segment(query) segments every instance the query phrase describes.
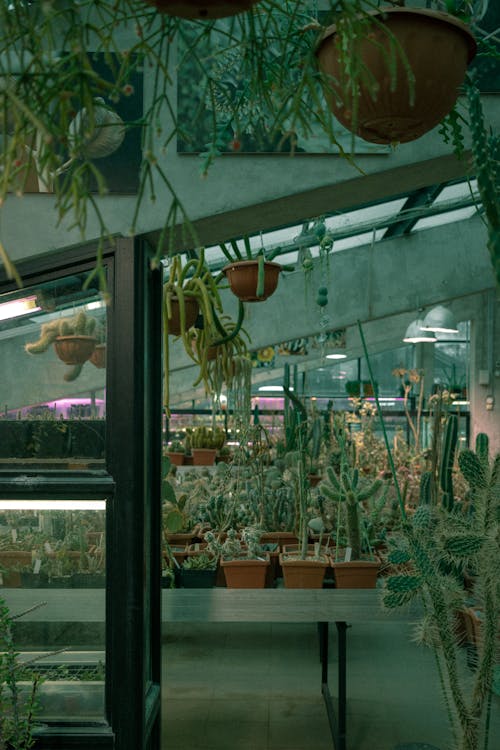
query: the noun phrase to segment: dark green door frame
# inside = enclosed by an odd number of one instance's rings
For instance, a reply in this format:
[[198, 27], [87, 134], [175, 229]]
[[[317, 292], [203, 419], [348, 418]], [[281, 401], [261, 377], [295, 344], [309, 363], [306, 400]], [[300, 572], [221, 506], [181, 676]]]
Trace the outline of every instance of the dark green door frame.
[[[151, 270], [147, 245], [136, 239], [119, 239], [105, 253], [111, 302], [108, 312], [106, 420], [106, 442], [107, 476], [98, 480], [93, 472], [79, 472], [76, 484], [74, 475], [59, 478], [58, 491], [96, 496], [105, 488], [107, 500], [106, 683], [106, 725], [94, 727], [51, 727], [39, 736], [36, 747], [87, 750], [91, 747], [119, 750], [160, 750], [161, 606], [161, 448], [162, 426], [161, 387], [162, 378], [161, 323], [162, 274], [160, 269]], [[90, 245], [20, 263], [18, 269], [26, 286], [92, 268], [96, 248]], [[0, 478], [0, 494], [12, 494], [17, 479], [4, 471], [5, 476]], [[11, 291], [16, 287], [0, 273], [0, 292]], [[47, 492], [48, 482], [40, 481], [40, 492]], [[19, 472], [25, 476], [31, 472], [24, 469]], [[35, 483], [31, 496], [38, 493]]]

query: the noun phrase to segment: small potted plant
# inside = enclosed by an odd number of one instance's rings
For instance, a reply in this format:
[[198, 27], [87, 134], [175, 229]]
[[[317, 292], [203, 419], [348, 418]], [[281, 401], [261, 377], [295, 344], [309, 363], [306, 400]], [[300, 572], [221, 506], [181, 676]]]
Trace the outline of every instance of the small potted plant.
[[167, 447], [166, 454], [169, 459], [171, 464], [175, 466], [182, 466], [184, 462], [185, 452], [185, 446], [182, 441], [177, 440], [173, 440]]
[[213, 428], [209, 428], [205, 426], [200, 426], [192, 429], [189, 433], [193, 461], [193, 465], [202, 466], [213, 465], [218, 451], [223, 447], [225, 440], [225, 433], [223, 429], [217, 427]]
[[246, 527], [240, 531], [240, 537], [235, 529], [229, 529], [226, 538], [221, 548], [221, 566], [223, 570], [228, 588], [265, 588], [267, 570], [270, 564], [269, 553], [263, 551], [260, 541], [262, 531], [254, 527]]

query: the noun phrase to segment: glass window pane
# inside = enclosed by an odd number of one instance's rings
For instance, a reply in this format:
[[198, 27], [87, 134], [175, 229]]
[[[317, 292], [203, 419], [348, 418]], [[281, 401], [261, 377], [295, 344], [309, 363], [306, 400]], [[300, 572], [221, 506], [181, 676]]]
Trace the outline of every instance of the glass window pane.
[[[22, 663], [34, 662], [28, 667], [43, 678], [38, 693], [37, 721], [67, 723], [104, 722], [105, 647], [105, 500], [18, 500], [0, 499], [0, 594], [14, 614], [25, 612], [15, 623], [15, 645]], [[22, 684], [22, 690], [30, 690], [29, 674]]]
[[3, 364], [0, 389], [0, 468], [100, 468], [104, 462], [106, 359], [106, 307], [96, 287], [84, 288], [87, 274], [81, 273], [0, 295], [0, 360]]

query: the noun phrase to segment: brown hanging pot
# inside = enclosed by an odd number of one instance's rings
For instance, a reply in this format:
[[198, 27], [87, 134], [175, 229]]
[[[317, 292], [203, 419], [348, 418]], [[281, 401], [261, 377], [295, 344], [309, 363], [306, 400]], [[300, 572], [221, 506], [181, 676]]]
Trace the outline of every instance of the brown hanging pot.
[[[171, 316], [168, 320], [168, 333], [177, 336], [182, 334], [180, 310], [180, 305], [178, 297], [172, 297], [170, 302], [171, 312]], [[185, 322], [185, 329], [186, 331], [193, 326], [197, 319], [199, 312], [199, 303], [194, 297], [184, 296]]]
[[[453, 108], [468, 65], [476, 54], [476, 42], [469, 28], [458, 19], [448, 14], [422, 9], [400, 7], [371, 11], [368, 15], [365, 28], [361, 25], [359, 35], [351, 39], [341, 35], [335, 25], [328, 27], [319, 44], [316, 52], [320, 69], [328, 78], [327, 102], [332, 112], [342, 125], [367, 141], [380, 144], [403, 143], [415, 140], [434, 128]], [[362, 72], [358, 82], [359, 96], [353, 101], [350, 95], [352, 83], [339, 55], [340, 44], [347, 45], [344, 59], [355, 61]]]
[[247, 11], [259, 1], [257, 0], [147, 0], [148, 3], [155, 6], [160, 12], [177, 17], [188, 19], [211, 19], [232, 16]]
[[89, 359], [94, 366], [99, 369], [104, 369], [106, 366], [106, 344], [102, 343], [101, 344], [97, 344]]
[[262, 293], [258, 295], [259, 267], [259, 260], [244, 260], [231, 263], [222, 269], [228, 280], [231, 290], [240, 300], [250, 302], [263, 301], [273, 294], [277, 287], [279, 278], [279, 274], [283, 267], [277, 263], [266, 261], [264, 263], [264, 281]]
[[54, 342], [54, 347], [57, 355], [65, 364], [72, 365], [77, 365], [85, 363], [90, 357], [95, 349], [96, 341], [95, 337], [83, 335], [69, 335], [65, 336], [57, 336]]

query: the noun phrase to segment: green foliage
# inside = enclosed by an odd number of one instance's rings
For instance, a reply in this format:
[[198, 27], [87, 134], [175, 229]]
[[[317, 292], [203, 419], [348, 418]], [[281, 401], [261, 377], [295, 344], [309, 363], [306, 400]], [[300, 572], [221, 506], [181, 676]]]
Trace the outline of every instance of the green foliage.
[[[11, 614], [4, 600], [0, 598], [0, 748], [8, 747], [12, 750], [28, 750], [34, 745], [33, 730], [36, 716], [38, 689], [42, 681], [41, 677], [33, 669], [31, 665], [22, 664], [19, 659], [19, 655], [15, 647], [13, 634], [14, 618]], [[19, 681], [28, 681], [30, 685], [30, 690], [27, 696], [21, 696]]]
[[204, 426], [200, 426], [189, 431], [190, 443], [192, 448], [199, 448], [220, 449], [224, 444], [226, 438], [224, 430], [220, 428], [212, 429]]

